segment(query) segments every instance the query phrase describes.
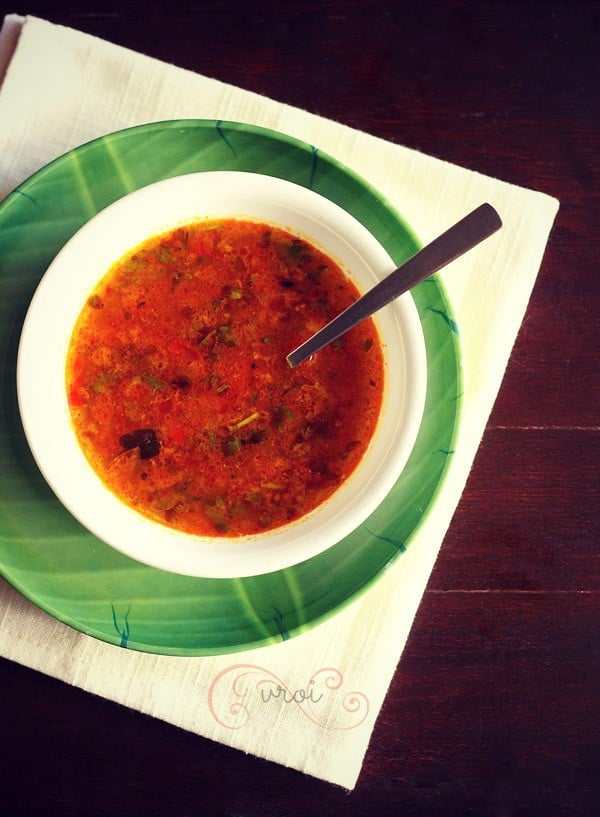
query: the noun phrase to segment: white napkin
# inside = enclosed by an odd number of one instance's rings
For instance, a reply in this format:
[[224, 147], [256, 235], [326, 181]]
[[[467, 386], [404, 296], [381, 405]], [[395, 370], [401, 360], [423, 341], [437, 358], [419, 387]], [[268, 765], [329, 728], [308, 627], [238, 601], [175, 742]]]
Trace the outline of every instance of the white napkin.
[[[150, 121], [187, 117], [242, 121], [286, 132], [326, 151], [362, 175], [404, 214], [424, 244], [483, 201], [489, 201], [503, 215], [502, 231], [456, 263], [443, 278], [460, 328], [464, 367], [463, 418], [451, 467], [434, 509], [405, 553], [360, 600], [314, 630], [278, 645], [214, 658], [176, 658], [131, 652], [100, 642], [73, 630], [37, 609], [5, 583], [0, 583], [0, 652], [3, 656], [196, 733], [351, 789], [356, 782], [374, 725], [449, 523], [459, 500], [497, 392], [539, 268], [559, 202], [543, 194], [509, 185], [243, 90], [154, 60], [73, 30], [30, 17], [24, 18], [7, 16], [0, 37], [0, 102], [0, 199], [48, 161], [90, 139], [121, 128]], [[314, 703], [292, 695], [327, 670], [331, 682], [326, 699]], [[229, 715], [235, 679], [244, 687], [245, 720], [233, 722]], [[288, 694], [263, 700], [258, 685], [262, 678], [275, 679]]]

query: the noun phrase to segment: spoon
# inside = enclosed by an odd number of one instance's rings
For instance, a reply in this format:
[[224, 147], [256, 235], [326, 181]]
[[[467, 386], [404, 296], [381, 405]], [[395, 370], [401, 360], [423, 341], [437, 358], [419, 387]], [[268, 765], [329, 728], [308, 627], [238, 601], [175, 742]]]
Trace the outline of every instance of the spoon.
[[352, 304], [288, 355], [286, 359], [292, 368], [308, 358], [366, 318], [490, 236], [503, 225], [497, 211], [489, 203], [484, 203], [448, 229], [394, 271], [388, 275]]

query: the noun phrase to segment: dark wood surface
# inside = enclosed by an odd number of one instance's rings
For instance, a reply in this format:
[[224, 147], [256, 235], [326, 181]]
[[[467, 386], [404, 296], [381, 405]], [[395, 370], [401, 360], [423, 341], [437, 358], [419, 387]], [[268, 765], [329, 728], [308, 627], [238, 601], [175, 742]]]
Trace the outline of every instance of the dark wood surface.
[[562, 203], [529, 308], [465, 491], [447, 536], [377, 724], [357, 787], [352, 793], [203, 739], [10, 663], [0, 661], [1, 721], [0, 815], [174, 815], [426, 815], [597, 815], [600, 811], [600, 548], [598, 485], [599, 440], [598, 127], [599, 2], [413, 2], [340, 0], [295, 2], [159, 2], [152, 0], [29, 2], [16, 9], [58, 22], [494, 176], [555, 195]]

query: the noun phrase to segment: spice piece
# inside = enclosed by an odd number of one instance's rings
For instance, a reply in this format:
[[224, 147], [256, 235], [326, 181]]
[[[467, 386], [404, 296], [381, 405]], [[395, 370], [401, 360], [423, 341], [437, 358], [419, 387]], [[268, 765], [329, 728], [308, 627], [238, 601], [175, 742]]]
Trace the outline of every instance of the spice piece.
[[137, 429], [120, 436], [119, 440], [120, 444], [125, 450], [129, 450], [138, 447], [140, 452], [140, 459], [144, 460], [156, 456], [160, 451], [160, 444], [154, 429]]
[[66, 385], [73, 425], [84, 453], [107, 487], [129, 506], [161, 524], [194, 534], [236, 537], [275, 529], [321, 505], [353, 473], [368, 446], [380, 412], [383, 382], [383, 356], [374, 323], [366, 320], [301, 366], [290, 369], [285, 356], [354, 301], [359, 294], [341, 269], [314, 246], [282, 229], [244, 220], [224, 219], [189, 224], [143, 242], [112, 267], [88, 299], [75, 326], [67, 358]]

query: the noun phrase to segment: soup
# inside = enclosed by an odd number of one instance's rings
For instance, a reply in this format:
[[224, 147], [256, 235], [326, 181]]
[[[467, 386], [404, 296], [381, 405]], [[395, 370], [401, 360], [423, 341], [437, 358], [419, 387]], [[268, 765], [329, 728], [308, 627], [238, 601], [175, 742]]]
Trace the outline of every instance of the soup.
[[334, 261], [306, 240], [276, 226], [242, 220], [197, 221], [149, 239], [118, 261], [91, 293], [75, 325], [67, 355], [66, 384], [73, 425], [84, 454], [104, 483], [121, 501], [155, 521], [191, 534], [238, 537], [277, 528], [305, 515], [329, 498], [356, 468], [369, 444], [380, 413], [384, 376], [383, 354], [375, 326], [370, 318], [293, 370], [287, 363], [286, 355], [355, 300], [359, 292]]

